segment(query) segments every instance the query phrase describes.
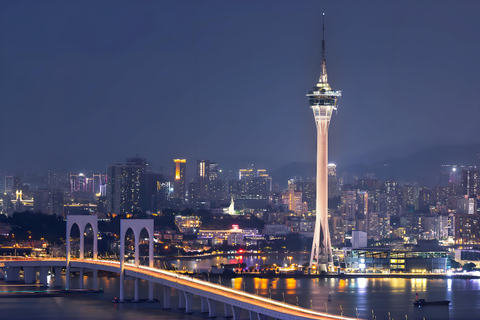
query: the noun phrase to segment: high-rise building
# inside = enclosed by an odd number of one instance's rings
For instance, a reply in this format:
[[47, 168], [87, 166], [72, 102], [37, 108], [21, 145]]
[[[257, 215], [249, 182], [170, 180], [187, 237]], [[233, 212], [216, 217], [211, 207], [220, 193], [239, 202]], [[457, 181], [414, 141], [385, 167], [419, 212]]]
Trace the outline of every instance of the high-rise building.
[[288, 210], [292, 212], [298, 216], [302, 216], [303, 207], [302, 196], [302, 192], [297, 190], [296, 191], [296, 186], [294, 182], [293, 181], [289, 181], [288, 187], [288, 191], [282, 193], [282, 200], [283, 204], [287, 206]]
[[137, 158], [129, 158], [126, 165], [119, 163], [107, 167], [107, 213], [113, 213], [123, 215], [141, 211], [140, 196], [140, 177], [146, 170], [147, 165], [145, 159]]
[[49, 189], [40, 189], [34, 192], [34, 211], [42, 213], [51, 215], [55, 214], [59, 215], [63, 215], [64, 211], [64, 195], [62, 191]]
[[198, 160], [197, 163], [197, 170], [198, 192], [198, 199], [200, 199], [205, 200], [209, 198], [209, 193], [210, 165], [210, 161], [206, 160]]
[[174, 191], [173, 196], [172, 198], [181, 200], [182, 204], [185, 201], [187, 185], [186, 184], [186, 159], [174, 159]]
[[329, 266], [333, 266], [333, 260], [328, 220], [328, 130], [333, 110], [337, 110], [337, 100], [341, 95], [341, 91], [333, 91], [328, 82], [326, 66], [324, 27], [323, 25], [322, 53], [320, 77], [316, 86], [313, 90], [307, 93], [310, 105], [313, 111], [317, 128], [317, 181], [316, 220], [310, 263], [310, 267], [316, 266], [319, 270], [326, 271]]
[[337, 177], [336, 168], [336, 164], [331, 163], [327, 165], [328, 175], [328, 194], [329, 198], [331, 198], [339, 196], [339, 190]]
[[342, 191], [341, 202], [341, 206], [340, 210], [342, 215], [344, 219], [355, 219], [357, 210], [356, 193], [356, 191], [350, 190], [345, 190], [347, 191]]
[[4, 187], [5, 193], [12, 194], [14, 191], [14, 177], [12, 176], [5, 176], [5, 189]]
[[462, 170], [462, 195], [465, 195], [473, 197], [477, 196], [479, 191], [480, 176], [480, 172], [474, 167], [470, 167]]

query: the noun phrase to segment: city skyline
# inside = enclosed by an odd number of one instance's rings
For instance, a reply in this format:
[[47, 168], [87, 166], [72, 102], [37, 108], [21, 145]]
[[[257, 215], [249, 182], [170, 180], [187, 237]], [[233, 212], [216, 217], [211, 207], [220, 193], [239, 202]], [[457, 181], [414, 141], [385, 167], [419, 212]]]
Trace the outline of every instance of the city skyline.
[[[454, 4], [442, 1], [381, 3], [368, 1], [363, 6], [350, 1], [346, 7], [327, 2], [303, 1], [298, 3], [278, 2], [274, 8], [267, 2], [218, 4], [195, 4], [187, 1], [183, 6], [164, 2], [150, 3], [141, 8], [122, 1], [107, 14], [100, 12], [112, 3], [95, 4], [50, 2], [46, 4], [2, 4], [3, 17], [0, 38], [2, 45], [2, 97], [6, 120], [1, 127], [2, 149], [7, 156], [0, 159], [0, 168], [7, 170], [23, 169], [40, 170], [56, 168], [104, 170], [108, 165], [137, 153], [168, 170], [172, 158], [211, 159], [230, 168], [246, 163], [257, 163], [272, 170], [291, 162], [314, 162], [314, 127], [302, 96], [317, 76], [320, 66], [319, 60], [321, 13], [326, 12], [332, 26], [328, 39], [333, 44], [328, 63], [336, 70], [335, 87], [342, 78], [342, 89], [349, 94], [340, 101], [341, 108], [331, 129], [331, 161], [338, 163], [350, 163], [368, 153], [368, 158], [387, 157], [397, 145], [399, 154], [430, 144], [479, 143], [474, 124], [480, 109], [475, 105], [478, 83], [475, 60], [480, 48], [473, 40], [479, 23], [473, 15], [478, 4], [473, 2]], [[376, 150], [391, 148], [382, 155]], [[462, 92], [460, 103], [456, 92]], [[453, 103], [456, 111], [450, 112]]]

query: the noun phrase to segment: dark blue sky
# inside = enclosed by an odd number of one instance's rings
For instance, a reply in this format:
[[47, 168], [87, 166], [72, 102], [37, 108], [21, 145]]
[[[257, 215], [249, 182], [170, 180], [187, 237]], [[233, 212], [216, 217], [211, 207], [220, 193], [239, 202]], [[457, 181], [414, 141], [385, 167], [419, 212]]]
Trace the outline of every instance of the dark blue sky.
[[104, 169], [106, 165], [138, 153], [152, 162], [154, 169], [164, 165], [170, 171], [173, 158], [186, 157], [191, 164], [202, 157], [233, 168], [247, 162], [255, 162], [273, 169], [293, 161], [312, 162], [315, 158], [315, 124], [305, 96], [318, 79], [320, 60], [322, 12], [326, 13], [327, 68], [332, 88], [343, 91], [338, 112], [333, 116], [330, 132], [330, 159], [339, 163], [351, 163], [366, 153], [373, 160], [390, 156], [374, 151], [396, 145], [402, 153], [427, 144], [480, 143], [480, 18], [480, 1], [261, 1], [213, 1], [0, 1], [0, 89], [1, 109], [0, 142], [0, 169]]

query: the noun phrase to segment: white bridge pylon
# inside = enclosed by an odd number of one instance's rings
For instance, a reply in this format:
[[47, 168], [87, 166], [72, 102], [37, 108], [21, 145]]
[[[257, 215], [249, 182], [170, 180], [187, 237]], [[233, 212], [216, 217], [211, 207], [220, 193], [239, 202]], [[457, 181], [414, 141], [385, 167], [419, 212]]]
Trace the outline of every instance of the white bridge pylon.
[[[76, 224], [78, 226], [80, 235], [80, 249], [79, 258], [84, 260], [84, 240], [85, 228], [90, 224], [93, 230], [93, 259], [96, 260], [98, 255], [98, 215], [67, 215], [66, 246], [66, 269], [67, 267], [66, 285], [67, 291], [70, 287], [70, 266], [71, 244], [70, 239], [71, 231], [72, 227]], [[80, 282], [81, 286], [83, 286], [83, 269], [80, 273], [81, 277]]]
[[[124, 275], [125, 265], [124, 267], [125, 259], [125, 238], [126, 234], [129, 229], [133, 230], [135, 245], [135, 267], [139, 267], [140, 263], [139, 255], [140, 256], [139, 248], [140, 236], [142, 230], [144, 229], [148, 232], [149, 242], [149, 267], [153, 267], [154, 263], [153, 259], [154, 257], [154, 219], [122, 219], [120, 227], [120, 301], [124, 302]], [[153, 283], [149, 281], [149, 300], [153, 300]], [[138, 278], [135, 278], [135, 301], [138, 301]]]

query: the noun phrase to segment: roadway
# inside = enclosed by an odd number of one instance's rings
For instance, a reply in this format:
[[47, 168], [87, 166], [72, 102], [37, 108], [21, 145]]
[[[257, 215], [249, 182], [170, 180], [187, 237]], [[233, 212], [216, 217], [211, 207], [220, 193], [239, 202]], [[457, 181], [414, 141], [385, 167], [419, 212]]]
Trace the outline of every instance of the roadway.
[[[319, 312], [285, 303], [242, 291], [233, 289], [220, 285], [186, 276], [169, 271], [143, 266], [135, 267], [135, 265], [125, 263], [124, 267], [126, 276], [142, 279], [153, 282], [192, 294], [236, 307], [279, 319], [315, 319], [319, 320], [338, 319], [357, 319], [355, 318], [338, 316]], [[83, 259], [71, 259], [71, 268], [79, 268], [99, 270], [120, 273], [120, 263], [115, 261]], [[13, 260], [0, 260], [0, 266], [11, 267], [36, 266], [66, 266], [66, 259], [15, 259]]]

